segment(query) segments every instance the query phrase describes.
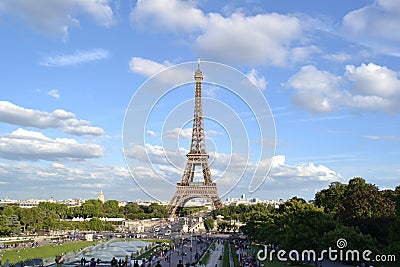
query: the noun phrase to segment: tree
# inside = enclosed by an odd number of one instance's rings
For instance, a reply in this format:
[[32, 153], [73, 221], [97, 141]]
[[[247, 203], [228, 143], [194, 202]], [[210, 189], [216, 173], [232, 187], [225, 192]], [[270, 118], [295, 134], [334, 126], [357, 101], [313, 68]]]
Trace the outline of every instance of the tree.
[[10, 235], [12, 231], [11, 228], [8, 223], [7, 216], [2, 214], [0, 216], [0, 235], [2, 236], [6, 236]]
[[230, 222], [226, 221], [221, 221], [217, 223], [217, 230], [221, 232], [230, 231], [232, 228], [232, 224]]
[[206, 218], [204, 221], [204, 225], [206, 229], [207, 233], [208, 232], [214, 228], [214, 220], [211, 218]]
[[342, 199], [347, 187], [347, 185], [339, 182], [332, 182], [327, 189], [322, 190], [316, 193], [315, 198], [315, 204], [319, 207], [323, 207], [325, 212], [328, 213], [332, 214], [336, 214], [338, 208], [342, 200]]
[[89, 229], [95, 231], [100, 231], [104, 230], [103, 220], [102, 222], [100, 219], [96, 218], [92, 218], [89, 222]]
[[279, 246], [287, 251], [295, 250], [299, 251], [312, 249], [316, 251], [324, 250], [322, 237], [325, 233], [333, 230], [338, 224], [330, 214], [324, 213], [323, 208], [318, 207], [313, 204], [309, 204], [303, 199], [295, 197], [287, 201], [277, 209], [268, 209], [258, 213], [253, 212], [245, 226], [241, 228], [244, 233], [249, 235], [252, 239], [265, 244], [279, 244]]
[[40, 217], [42, 220], [44, 216], [45, 218], [44, 212], [40, 210], [36, 207], [31, 207], [33, 208], [25, 209], [20, 209], [18, 213], [19, 219], [20, 217], [20, 222], [24, 230], [24, 232], [27, 231], [32, 231], [36, 229], [36, 225]]
[[124, 214], [125, 218], [131, 219], [142, 218], [144, 217], [144, 211], [138, 204], [134, 203], [130, 203], [126, 205], [125, 206], [123, 210], [124, 210]]
[[396, 214], [396, 216], [390, 227], [388, 238], [388, 245], [385, 250], [388, 253], [393, 254], [397, 256], [397, 258], [400, 258], [400, 186], [397, 186], [394, 192], [395, 192]]
[[6, 222], [8, 225], [11, 231], [11, 233], [18, 234], [20, 233], [20, 227], [21, 227], [20, 223], [18, 219], [18, 216], [14, 214], [7, 216], [6, 217]]
[[99, 200], [91, 199], [82, 204], [80, 208], [82, 217], [87, 218], [100, 217], [100, 216], [103, 212], [103, 203]]
[[68, 208], [66, 204], [61, 204], [49, 202], [40, 202], [37, 208], [42, 210], [46, 212], [46, 214], [47, 214], [51, 213], [56, 214], [61, 218], [66, 218]]
[[119, 204], [117, 200], [107, 200], [103, 205], [104, 214], [102, 214], [106, 217], [111, 217], [109, 218], [116, 217], [120, 217], [122, 214], [120, 212]]
[[[346, 244], [345, 249], [352, 250], [356, 250], [360, 252], [364, 251], [369, 250], [375, 253], [378, 251], [378, 244], [376, 239], [369, 235], [362, 234], [358, 228], [350, 226], [346, 226], [339, 224], [337, 224], [336, 228], [333, 230], [324, 234], [321, 238], [323, 241], [325, 248], [331, 247], [335, 249], [338, 248], [338, 240], [342, 240]], [[355, 264], [357, 261], [357, 259], [351, 259], [350, 257], [349, 261]], [[361, 254], [359, 259], [361, 260]]]
[[151, 203], [148, 207], [147, 209], [150, 214], [151, 217], [156, 218], [163, 218], [168, 217], [168, 212], [165, 206], [160, 205], [157, 203]]
[[342, 199], [341, 203], [338, 208], [337, 216], [340, 222], [348, 226], [356, 226], [365, 234], [369, 234], [377, 239], [380, 245], [382, 246], [386, 245], [390, 225], [395, 217], [395, 203], [390, 199], [386, 197], [384, 193], [380, 192], [377, 186], [365, 182], [365, 180], [361, 178], [354, 178], [350, 180]]

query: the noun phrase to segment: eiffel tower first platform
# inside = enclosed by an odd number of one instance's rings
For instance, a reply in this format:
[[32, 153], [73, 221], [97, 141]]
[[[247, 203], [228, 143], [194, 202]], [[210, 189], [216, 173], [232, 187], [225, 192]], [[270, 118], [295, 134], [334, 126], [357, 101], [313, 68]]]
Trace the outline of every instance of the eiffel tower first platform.
[[[201, 198], [206, 199], [212, 203], [214, 208], [220, 208], [224, 206], [218, 195], [216, 182], [213, 182], [208, 160], [209, 156], [206, 151], [206, 147], [204, 129], [204, 121], [202, 105], [202, 85], [203, 75], [200, 69], [200, 60], [198, 60], [198, 68], [195, 73], [194, 78], [196, 82], [195, 89], [194, 112], [192, 135], [190, 149], [187, 155], [187, 163], [182, 177], [181, 182], [177, 183], [176, 190], [168, 206], [168, 211], [171, 215], [175, 215], [178, 209], [182, 208], [190, 199], [197, 198]], [[194, 177], [196, 166], [200, 166], [202, 168], [203, 180], [202, 182], [194, 182]]]

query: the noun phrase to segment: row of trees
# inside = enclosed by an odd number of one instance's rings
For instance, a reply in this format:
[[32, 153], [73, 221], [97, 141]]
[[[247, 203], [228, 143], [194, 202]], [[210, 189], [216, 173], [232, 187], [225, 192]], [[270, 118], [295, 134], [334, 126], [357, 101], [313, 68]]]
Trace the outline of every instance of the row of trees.
[[[119, 207], [117, 200], [110, 200], [103, 203], [98, 200], [88, 200], [80, 206], [68, 208], [67, 205], [48, 202], [43, 202], [39, 203], [38, 207], [28, 208], [21, 208], [17, 206], [5, 206], [0, 211], [0, 236], [15, 234], [22, 232], [33, 232], [41, 230], [66, 230], [70, 229], [89, 230], [113, 230], [115, 227], [108, 222], [104, 222], [99, 219], [100, 217], [133, 219], [162, 218], [168, 217], [168, 213], [165, 207], [156, 203], [146, 206], [140, 206], [135, 203], [128, 204], [123, 207]], [[77, 222], [66, 221], [61, 219], [71, 219], [76, 217], [85, 218], [91, 218], [91, 221]]]
[[367, 183], [363, 178], [354, 178], [347, 184], [336, 182], [332, 183], [329, 187], [317, 193], [314, 200], [308, 203], [304, 200], [296, 197], [289, 200], [277, 208], [260, 205], [246, 206], [242, 205], [226, 207], [220, 210], [214, 211], [214, 216], [221, 214], [227, 219], [237, 219], [247, 224], [240, 229], [253, 240], [267, 244], [276, 244], [287, 251], [294, 249], [299, 251], [312, 249], [316, 251], [321, 251], [330, 247], [336, 248], [336, 241], [341, 238], [346, 239], [349, 248], [361, 251], [368, 249], [376, 253], [382, 252], [400, 255], [400, 186], [393, 190], [380, 190], [375, 185]]

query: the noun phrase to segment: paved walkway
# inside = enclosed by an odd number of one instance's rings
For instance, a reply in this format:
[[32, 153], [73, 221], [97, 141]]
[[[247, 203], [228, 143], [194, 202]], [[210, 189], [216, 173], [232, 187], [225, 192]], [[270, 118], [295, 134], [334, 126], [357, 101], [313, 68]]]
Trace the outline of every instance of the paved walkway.
[[207, 266], [214, 267], [222, 267], [223, 250], [224, 248], [223, 241], [222, 243], [220, 240], [219, 245], [217, 241], [215, 245], [215, 249], [211, 254]]
[[[165, 258], [159, 258], [153, 262], [154, 264], [158, 259], [163, 267], [176, 267], [180, 260], [184, 265], [184, 266], [188, 263], [195, 261], [195, 256], [197, 252], [200, 257], [207, 246], [205, 243], [198, 243], [197, 241], [189, 242], [191, 241], [185, 243], [183, 247], [181, 246], [176, 247], [175, 249], [165, 255], [170, 257], [170, 261], [166, 261]], [[207, 267], [222, 267], [223, 248], [224, 248], [222, 241], [218, 242], [218, 240], [215, 244], [215, 250], [211, 250], [211, 252]]]
[[171, 260], [169, 261], [164, 260], [166, 259], [159, 259], [162, 266], [165, 267], [171, 266], [172, 267], [176, 267], [179, 262], [180, 259], [184, 265], [191, 262], [195, 261], [195, 258], [196, 252], [199, 256], [203, 254], [202, 253], [207, 247], [206, 243], [200, 243], [195, 240], [191, 241], [193, 242], [187, 241], [183, 246], [183, 247], [180, 245], [170, 252], [167, 253], [166, 256], [169, 256]]

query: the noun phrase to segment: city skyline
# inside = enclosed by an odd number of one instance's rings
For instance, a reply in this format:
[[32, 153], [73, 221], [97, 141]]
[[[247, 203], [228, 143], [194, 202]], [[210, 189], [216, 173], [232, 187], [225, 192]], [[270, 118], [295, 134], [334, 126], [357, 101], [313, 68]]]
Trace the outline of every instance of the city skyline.
[[[361, 177], [383, 189], [399, 186], [400, 166], [398, 159], [400, 148], [400, 129], [398, 125], [400, 109], [399, 50], [399, 34], [395, 27], [400, 23], [400, 4], [395, 0], [381, 0], [337, 2], [329, 0], [322, 3], [305, 0], [265, 2], [261, 1], [165, 1], [105, 1], [89, 0], [25, 2], [6, 0], [0, 2], [0, 31], [2, 35], [0, 96], [0, 198], [33, 199], [49, 196], [59, 199], [81, 198], [92, 199], [102, 190], [113, 200], [150, 199], [132, 179], [123, 155], [122, 132], [126, 111], [134, 96], [148, 79], [168, 67], [195, 61], [199, 55], [204, 62], [216, 62], [236, 69], [252, 80], [267, 101], [274, 119], [276, 148], [269, 176], [254, 194], [248, 192], [248, 176], [222, 198], [244, 194], [265, 199], [287, 199], [296, 196], [309, 200], [314, 198], [314, 194], [336, 180], [345, 184], [352, 177]], [[209, 102], [204, 104], [206, 136], [212, 174], [220, 189], [241, 176], [244, 166], [254, 168], [264, 164], [253, 149], [270, 143], [261, 137], [248, 108], [242, 103], [243, 95], [236, 95], [215, 84], [205, 84], [202, 91]], [[181, 181], [182, 170], [175, 167], [185, 163], [191, 131], [191, 121], [183, 116], [185, 123], [169, 128], [162, 128], [176, 113], [192, 118], [193, 83], [176, 88], [162, 98], [148, 115], [143, 142], [132, 147], [136, 161], [135, 174], [145, 179], [168, 201], [174, 192], [159, 185], [160, 178], [173, 183]], [[236, 138], [234, 130], [239, 121], [247, 136], [246, 147], [229, 143]], [[212, 108], [212, 101], [223, 102], [232, 115], [212, 121], [213, 114], [229, 114]], [[141, 163], [149, 159], [155, 164], [150, 167]], [[156, 88], [146, 91], [149, 95], [159, 93]], [[232, 166], [226, 176], [226, 165]]]

